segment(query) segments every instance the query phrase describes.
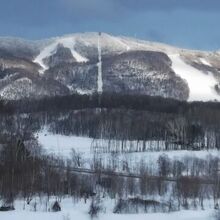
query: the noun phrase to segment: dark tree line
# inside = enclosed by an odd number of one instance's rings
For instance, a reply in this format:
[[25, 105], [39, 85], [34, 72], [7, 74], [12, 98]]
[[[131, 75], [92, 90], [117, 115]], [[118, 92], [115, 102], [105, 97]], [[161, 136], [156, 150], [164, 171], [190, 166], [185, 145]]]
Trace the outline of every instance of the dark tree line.
[[106, 108], [110, 109], [117, 108], [139, 110], [144, 110], [152, 112], [158, 112], [178, 114], [187, 112], [200, 110], [201, 111], [215, 111], [215, 110], [219, 111], [220, 103], [216, 102], [196, 102], [188, 103], [185, 101], [180, 101], [173, 99], [159, 97], [155, 96], [139, 95], [126, 95], [115, 93], [107, 93], [99, 94], [95, 93], [91, 95], [80, 95], [76, 94], [65, 96], [46, 97], [41, 99], [25, 99], [13, 101], [8, 101], [0, 100], [0, 112], [3, 113], [25, 113], [47, 111], [60, 111], [77, 109], [94, 108]]

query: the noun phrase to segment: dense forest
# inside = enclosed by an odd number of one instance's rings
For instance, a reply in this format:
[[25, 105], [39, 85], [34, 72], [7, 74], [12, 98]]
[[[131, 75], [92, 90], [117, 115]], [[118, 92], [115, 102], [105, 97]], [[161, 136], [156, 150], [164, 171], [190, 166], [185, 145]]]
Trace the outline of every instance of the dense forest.
[[98, 94], [94, 95], [74, 95], [65, 97], [47, 98], [40, 100], [1, 101], [0, 106], [0, 116], [1, 120], [0, 124], [1, 130], [6, 132], [1, 132], [2, 140], [7, 136], [7, 132], [11, 133], [19, 131], [21, 133], [30, 133], [34, 131], [39, 130], [46, 125], [51, 132], [69, 135], [86, 136], [94, 138], [114, 139], [122, 141], [131, 140], [143, 141], [143, 151], [146, 150], [145, 142], [150, 141], [164, 141], [163, 146], [161, 146], [164, 150], [175, 149], [196, 149], [194, 150], [219, 148], [220, 138], [220, 103], [214, 102], [207, 103], [199, 102], [190, 103], [157, 97], [143, 96], [134, 96], [110, 94], [105, 94], [101, 95]]

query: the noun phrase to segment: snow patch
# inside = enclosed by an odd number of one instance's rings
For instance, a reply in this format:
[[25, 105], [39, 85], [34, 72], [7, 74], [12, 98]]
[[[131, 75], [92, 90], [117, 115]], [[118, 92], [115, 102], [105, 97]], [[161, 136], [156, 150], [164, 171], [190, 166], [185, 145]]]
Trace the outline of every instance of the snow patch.
[[206, 59], [202, 58], [200, 58], [201, 63], [208, 66], [212, 66], [211, 65]]
[[112, 37], [114, 41], [118, 42], [120, 44], [125, 48], [126, 48], [127, 52], [128, 51], [132, 48], [127, 44], [129, 43], [124, 42], [123, 39], [122, 39], [118, 37]]
[[92, 90], [85, 90], [87, 89], [84, 90], [80, 89], [76, 89], [76, 92], [81, 95], [89, 95], [93, 94], [94, 91]]

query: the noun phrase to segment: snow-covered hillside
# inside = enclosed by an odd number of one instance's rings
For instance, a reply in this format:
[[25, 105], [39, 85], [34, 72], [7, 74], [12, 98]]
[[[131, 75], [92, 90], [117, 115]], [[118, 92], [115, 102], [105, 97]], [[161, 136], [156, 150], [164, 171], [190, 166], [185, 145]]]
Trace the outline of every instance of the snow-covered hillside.
[[[18, 83], [13, 83], [14, 77], [6, 83], [4, 76], [13, 75], [19, 73], [21, 78], [29, 77], [33, 83], [44, 82], [45, 77], [48, 81], [54, 81], [61, 92], [57, 92], [49, 85], [43, 85], [44, 89], [49, 90], [43, 92], [49, 96], [53, 94], [71, 94], [76, 93], [85, 94], [95, 92], [111, 92], [157, 96], [172, 98], [181, 100], [196, 101], [220, 101], [219, 91], [220, 75], [220, 53], [189, 50], [178, 48], [160, 43], [145, 41], [122, 36], [114, 36], [104, 33], [93, 33], [79, 33], [38, 41], [26, 41], [21, 39], [5, 38], [0, 38], [0, 49], [2, 49], [0, 56], [0, 71], [3, 76], [0, 80], [0, 93], [5, 94], [6, 87], [15, 92], [19, 87]], [[7, 92], [7, 95], [2, 95], [2, 98], [12, 99], [16, 96]], [[26, 91], [24, 91], [25, 97], [33, 97]], [[162, 54], [168, 58], [162, 57]]]

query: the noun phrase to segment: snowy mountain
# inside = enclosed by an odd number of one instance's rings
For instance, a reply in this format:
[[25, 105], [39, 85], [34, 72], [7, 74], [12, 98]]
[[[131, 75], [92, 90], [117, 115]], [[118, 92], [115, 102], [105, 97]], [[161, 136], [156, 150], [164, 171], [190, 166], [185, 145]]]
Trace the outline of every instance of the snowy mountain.
[[0, 38], [0, 98], [7, 99], [38, 98], [48, 96], [74, 94], [74, 93], [85, 94], [89, 94], [97, 92], [113, 92], [125, 94], [137, 94], [167, 97], [181, 100], [196, 101], [220, 101], [220, 54], [217, 52], [210, 52], [196, 51], [177, 48], [168, 45], [139, 40], [126, 37], [118, 37], [103, 33], [83, 33], [81, 34], [75, 34], [38, 41], [29, 41], [13, 38]]

